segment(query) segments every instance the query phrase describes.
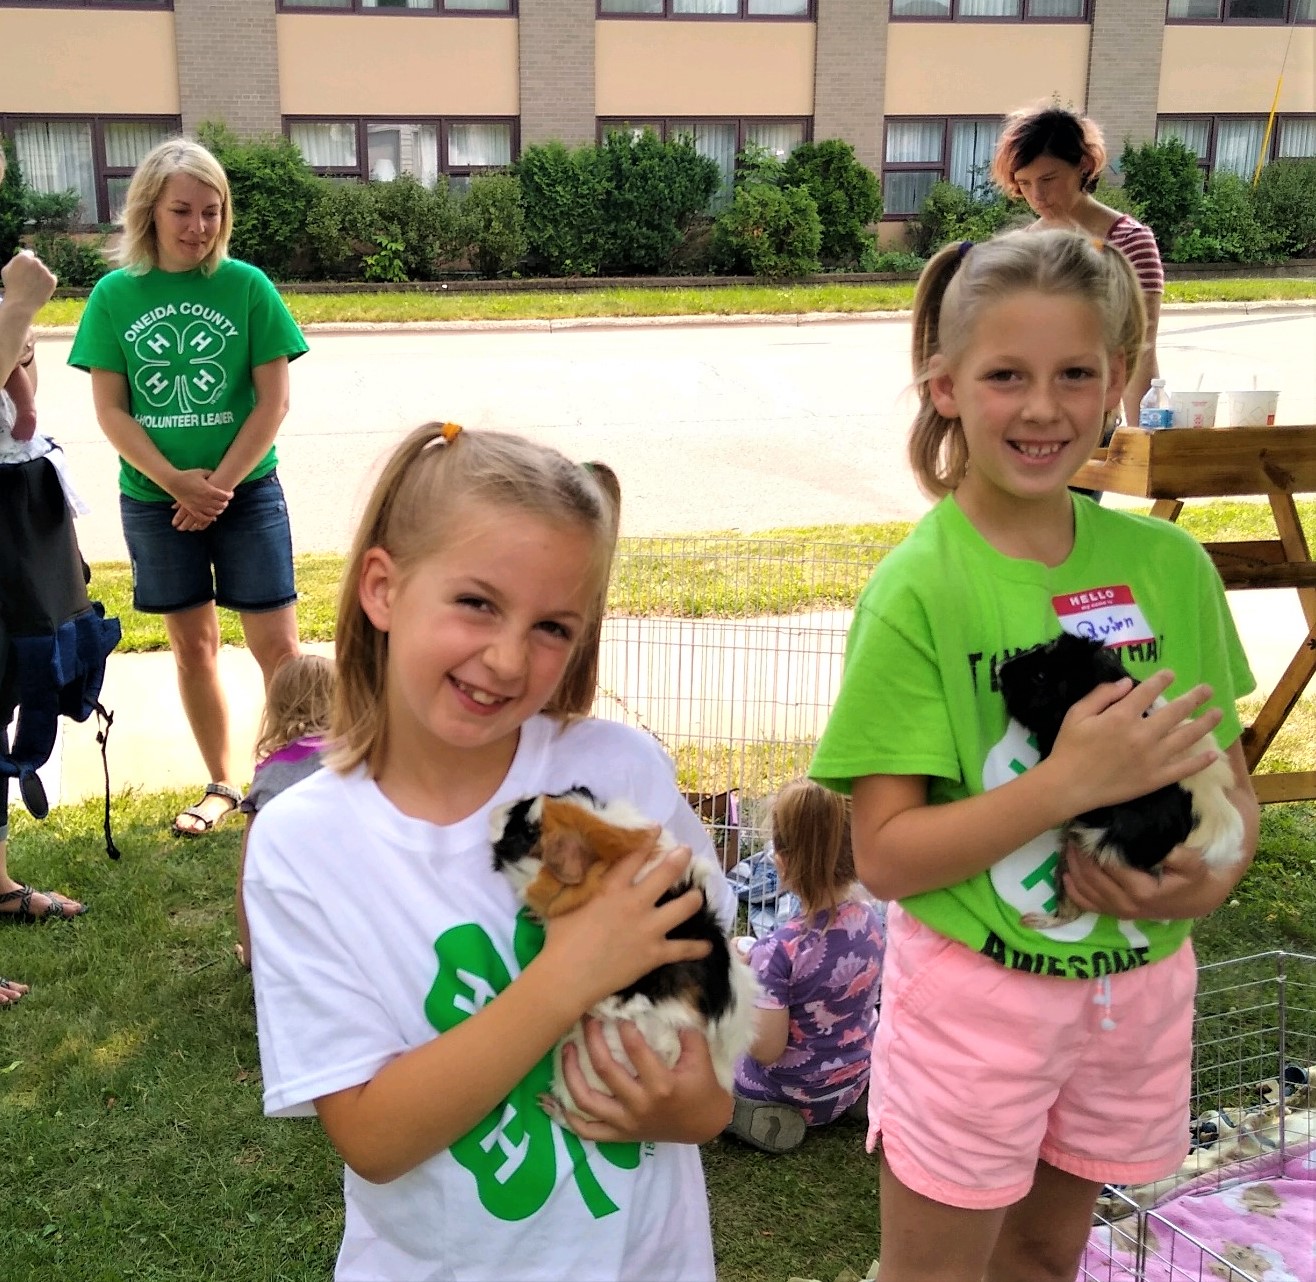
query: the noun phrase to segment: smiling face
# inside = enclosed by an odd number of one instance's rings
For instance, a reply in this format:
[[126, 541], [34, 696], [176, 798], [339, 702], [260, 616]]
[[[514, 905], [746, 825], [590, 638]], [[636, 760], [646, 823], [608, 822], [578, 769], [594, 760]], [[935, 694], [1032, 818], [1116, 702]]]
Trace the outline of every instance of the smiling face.
[[1014, 171], [1013, 177], [1022, 197], [1037, 216], [1048, 223], [1061, 224], [1072, 222], [1074, 212], [1082, 197], [1086, 175], [1079, 166], [1049, 155], [1041, 155], [1030, 163]]
[[1081, 299], [1026, 290], [1012, 294], [982, 309], [963, 352], [953, 361], [938, 353], [930, 362], [928, 389], [936, 409], [946, 419], [960, 419], [969, 458], [967, 474], [955, 492], [961, 506], [1067, 502], [1066, 484], [1098, 444], [1105, 414], [1118, 405], [1125, 381], [1123, 356], [1107, 354], [1098, 310]]
[[168, 178], [153, 208], [153, 219], [156, 236], [156, 260], [159, 268], [168, 272], [183, 272], [199, 267], [210, 253], [220, 232], [223, 212], [222, 197], [218, 191], [189, 174], [179, 172]]
[[484, 508], [449, 514], [448, 527], [460, 532], [451, 544], [403, 571], [385, 550], [373, 547], [364, 558], [359, 590], [362, 607], [375, 627], [389, 635], [386, 686], [387, 744], [380, 778], [409, 761], [460, 761], [464, 769], [483, 762], [511, 762], [521, 724], [544, 707], [558, 685], [577, 644], [589, 624], [595, 598], [596, 547], [589, 530], [572, 524], [553, 522], [512, 509]]

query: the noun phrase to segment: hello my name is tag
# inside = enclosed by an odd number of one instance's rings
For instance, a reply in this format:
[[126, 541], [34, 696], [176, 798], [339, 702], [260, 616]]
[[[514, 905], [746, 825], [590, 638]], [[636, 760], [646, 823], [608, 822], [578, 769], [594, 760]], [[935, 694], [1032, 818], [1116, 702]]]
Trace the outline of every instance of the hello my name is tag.
[[1154, 639], [1154, 634], [1128, 586], [1109, 586], [1053, 597], [1053, 604], [1063, 630], [1073, 635], [1100, 641], [1107, 646], [1119, 647], [1150, 642]]

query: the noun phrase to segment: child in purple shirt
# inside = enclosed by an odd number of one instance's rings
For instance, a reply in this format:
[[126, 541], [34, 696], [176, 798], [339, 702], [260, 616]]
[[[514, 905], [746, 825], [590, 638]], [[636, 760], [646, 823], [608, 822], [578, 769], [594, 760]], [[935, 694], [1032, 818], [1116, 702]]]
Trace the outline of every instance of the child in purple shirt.
[[802, 1143], [807, 1127], [829, 1123], [865, 1098], [884, 949], [881, 911], [857, 888], [850, 842], [848, 799], [805, 779], [783, 787], [773, 807], [772, 840], [782, 885], [800, 897], [801, 913], [749, 948], [748, 961], [762, 985], [755, 1042], [736, 1067], [734, 1114], [728, 1132], [766, 1152], [783, 1152]]
[[258, 812], [269, 801], [289, 787], [321, 769], [323, 739], [330, 722], [335, 671], [331, 660], [315, 655], [302, 655], [283, 661], [270, 681], [256, 745], [256, 765], [250, 789], [237, 808], [248, 816], [243, 838], [236, 892], [236, 917], [238, 940], [233, 950], [241, 965], [251, 968], [251, 948], [249, 930], [243, 902], [242, 879], [248, 835]]

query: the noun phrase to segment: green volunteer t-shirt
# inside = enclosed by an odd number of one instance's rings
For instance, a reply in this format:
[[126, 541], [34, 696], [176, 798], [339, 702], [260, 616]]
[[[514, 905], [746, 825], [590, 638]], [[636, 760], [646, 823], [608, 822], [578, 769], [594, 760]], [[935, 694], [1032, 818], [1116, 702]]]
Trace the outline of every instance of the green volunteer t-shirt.
[[[154, 269], [136, 276], [120, 268], [101, 279], [91, 292], [68, 359], [76, 368], [109, 370], [125, 375], [129, 384], [130, 411], [166, 459], [178, 469], [216, 468], [256, 403], [251, 369], [282, 357], [295, 359], [308, 349], [304, 338], [272, 283], [257, 267], [227, 258], [208, 278], [198, 270], [176, 273]], [[141, 501], [169, 501], [169, 494], [121, 458], [120, 490]], [[275, 469], [277, 458], [273, 446], [244, 480], [257, 480]]]
[[[927, 775], [931, 804], [955, 801], [1007, 782], [1037, 762], [1038, 752], [1027, 731], [1007, 717], [995, 674], [1005, 658], [1067, 630], [1115, 644], [1128, 670], [1140, 680], [1168, 667], [1176, 674], [1168, 698], [1206, 681], [1224, 715], [1216, 736], [1223, 749], [1242, 733], [1234, 701], [1255, 687], [1217, 574], [1207, 554], [1188, 534], [1165, 521], [1111, 509], [1075, 497], [1075, 547], [1057, 568], [1003, 555], [982, 539], [951, 497], [941, 501], [879, 565], [860, 598], [848, 640], [841, 689], [810, 768], [813, 779], [847, 794], [856, 778], [876, 774]], [[904, 899], [901, 906], [932, 928], [1012, 968], [1082, 979], [1130, 969], [1171, 955], [1189, 934], [1190, 921], [1123, 921], [1094, 914], [1039, 932], [1021, 925], [1021, 914], [1055, 907], [1059, 830], [1049, 830], [964, 883]]]

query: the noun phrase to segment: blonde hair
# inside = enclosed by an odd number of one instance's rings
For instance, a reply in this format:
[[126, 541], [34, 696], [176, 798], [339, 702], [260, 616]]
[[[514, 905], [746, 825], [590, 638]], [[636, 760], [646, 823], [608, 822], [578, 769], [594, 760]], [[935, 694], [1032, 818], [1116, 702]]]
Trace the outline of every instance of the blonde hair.
[[212, 275], [227, 256], [233, 225], [231, 194], [226, 172], [212, 153], [197, 142], [176, 137], [159, 144], [148, 153], [135, 170], [128, 189], [123, 214], [123, 235], [116, 255], [119, 265], [132, 274], [141, 275], [158, 265], [158, 248], [155, 224], [155, 208], [169, 179], [178, 173], [187, 175], [218, 192], [221, 203], [220, 227], [209, 252], [199, 266], [203, 275]]
[[775, 798], [772, 814], [772, 841], [786, 887], [798, 895], [807, 915], [826, 911], [830, 918], [853, 886], [855, 874], [851, 842], [849, 798], [802, 778], [785, 785]]
[[542, 711], [562, 721], [589, 713], [595, 694], [602, 621], [619, 522], [620, 488], [613, 470], [600, 463], [577, 465], [558, 452], [518, 436], [492, 431], [467, 431], [432, 422], [412, 431], [388, 460], [372, 492], [354, 539], [341, 587], [336, 635], [337, 682], [332, 723], [333, 749], [326, 761], [342, 772], [364, 762], [374, 773], [381, 764], [387, 732], [385, 689], [389, 638], [372, 624], [359, 601], [359, 587], [366, 554], [376, 547], [387, 552], [403, 576], [441, 549], [473, 507], [490, 506], [530, 514], [545, 521], [580, 526], [594, 535], [595, 553], [590, 567], [590, 610], [557, 689]]
[[1107, 248], [1076, 232], [1058, 231], [1010, 232], [979, 244], [950, 243], [926, 264], [917, 285], [913, 313], [912, 364], [920, 400], [907, 449], [912, 469], [924, 492], [936, 499], [955, 489], [964, 478], [969, 457], [960, 421], [943, 418], [932, 403], [928, 382], [930, 361], [939, 353], [953, 367], [970, 345], [981, 310], [1013, 294], [1028, 291], [1086, 301], [1099, 311], [1107, 353], [1123, 353], [1126, 370], [1132, 373], [1142, 350], [1146, 327], [1146, 314], [1141, 289], [1127, 258], [1116, 249]]
[[304, 654], [287, 659], [279, 665], [270, 681], [256, 741], [255, 754], [257, 762], [300, 738], [328, 735], [330, 723], [335, 675], [333, 662], [323, 656]]
[[1009, 196], [1017, 200], [1022, 195], [1013, 175], [1041, 156], [1048, 156], [1078, 168], [1081, 173], [1083, 191], [1090, 192], [1095, 189], [1108, 160], [1107, 151], [1100, 128], [1087, 117], [1053, 105], [1018, 110], [1006, 118], [994, 152], [991, 168], [992, 180]]

